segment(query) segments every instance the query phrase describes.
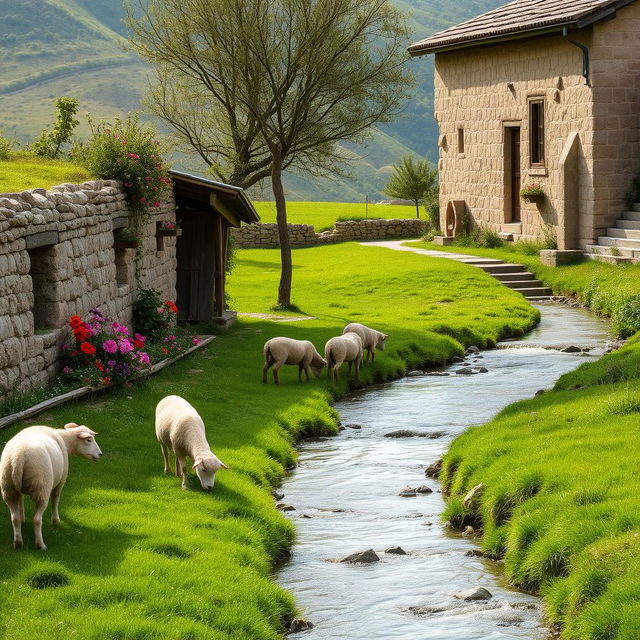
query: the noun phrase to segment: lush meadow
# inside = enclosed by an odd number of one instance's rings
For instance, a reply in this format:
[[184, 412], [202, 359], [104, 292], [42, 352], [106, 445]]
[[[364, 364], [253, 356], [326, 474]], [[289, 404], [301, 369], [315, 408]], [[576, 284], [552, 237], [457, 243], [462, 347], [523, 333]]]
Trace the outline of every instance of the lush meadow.
[[[473, 267], [351, 244], [294, 251], [294, 288], [296, 304], [317, 319], [280, 324], [267, 320], [243, 320], [201, 352], [140, 385], [56, 409], [36, 420], [58, 427], [71, 420], [95, 428], [105, 457], [97, 464], [72, 459], [70, 477], [61, 499], [62, 527], [43, 526], [47, 552], [34, 551], [29, 506], [24, 533], [26, 549], [16, 553], [11, 547], [11, 526], [6, 509], [0, 523], [1, 637], [13, 640], [80, 638], [95, 640], [273, 639], [282, 637], [284, 621], [295, 615], [293, 598], [273, 584], [270, 570], [285, 556], [294, 538], [293, 526], [275, 509], [271, 491], [295, 459], [294, 442], [305, 435], [334, 433], [338, 420], [330, 405], [331, 397], [347, 390], [346, 382], [331, 388], [326, 378], [299, 385], [295, 366], [282, 369], [280, 387], [261, 383], [262, 343], [277, 334], [310, 339], [319, 347], [350, 320], [363, 320], [392, 334], [386, 351], [364, 370], [362, 384], [390, 379], [419, 364], [440, 363], [461, 352], [464, 344], [488, 345], [507, 335], [519, 335], [538, 321], [538, 314], [521, 297]], [[201, 492], [193, 475], [189, 492], [182, 491], [178, 478], [162, 476], [162, 459], [153, 428], [154, 405], [170, 392], [185, 396], [204, 417], [213, 450], [231, 469], [219, 472], [212, 494]], [[241, 251], [229, 288], [239, 311], [269, 312], [279, 275], [277, 251]], [[2, 444], [24, 424], [0, 433]]]
[[[287, 218], [290, 223], [305, 224], [312, 224], [317, 233], [332, 228], [336, 221], [347, 220], [382, 218], [386, 219], [401, 218], [416, 218], [415, 206], [369, 204], [367, 210], [364, 203], [312, 202], [291, 201], [287, 203]], [[262, 201], [254, 203], [263, 223], [276, 223], [275, 203], [271, 201]], [[425, 214], [422, 210], [420, 217], [424, 219]]]
[[46, 188], [66, 182], [75, 183], [83, 182], [90, 179], [89, 173], [83, 168], [64, 160], [52, 160], [39, 157], [27, 152], [16, 152], [11, 154], [10, 159], [0, 160], [0, 194], [5, 193], [19, 192], [27, 189], [38, 188]]

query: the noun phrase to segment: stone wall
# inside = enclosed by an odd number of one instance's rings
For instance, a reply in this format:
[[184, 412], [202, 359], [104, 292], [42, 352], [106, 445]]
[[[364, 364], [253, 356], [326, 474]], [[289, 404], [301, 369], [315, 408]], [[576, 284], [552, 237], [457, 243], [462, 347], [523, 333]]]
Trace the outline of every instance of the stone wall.
[[[85, 316], [91, 308], [100, 307], [108, 316], [130, 325], [136, 286], [134, 272], [135, 249], [114, 248], [114, 231], [127, 225], [128, 215], [126, 196], [117, 181], [92, 181], [79, 185], [64, 184], [48, 190], [36, 189], [10, 194], [0, 194], [0, 392], [24, 391], [44, 384], [56, 374], [61, 345], [69, 336], [66, 324], [71, 315]], [[175, 205], [171, 202], [156, 210], [144, 226], [140, 263], [142, 286], [160, 290], [166, 298], [175, 299], [175, 237], [164, 237], [161, 246], [156, 237], [156, 221], [175, 221]]]
[[[288, 224], [292, 247], [305, 247], [333, 243], [352, 241], [371, 241], [394, 238], [412, 238], [419, 237], [425, 230], [425, 222], [417, 219], [363, 219], [359, 220], [336, 222], [332, 230], [316, 233], [311, 225], [293, 224]], [[279, 244], [277, 224], [262, 224], [247, 225], [237, 229], [232, 229], [232, 235], [234, 246], [241, 249], [252, 248], [278, 248]]]

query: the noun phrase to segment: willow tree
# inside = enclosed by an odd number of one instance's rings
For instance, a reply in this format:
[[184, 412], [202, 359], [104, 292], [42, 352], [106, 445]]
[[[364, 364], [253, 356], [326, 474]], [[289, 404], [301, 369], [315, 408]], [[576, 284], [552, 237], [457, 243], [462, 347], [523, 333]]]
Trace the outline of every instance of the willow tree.
[[131, 46], [154, 65], [158, 79], [149, 96], [149, 105], [220, 176], [247, 188], [269, 175], [276, 205], [282, 267], [278, 295], [278, 306], [290, 307], [292, 265], [282, 173], [289, 167], [319, 175], [330, 175], [341, 165], [340, 142], [362, 142], [375, 124], [394, 119], [414, 82], [406, 67], [405, 47], [408, 35], [403, 15], [386, 0], [153, 0], [138, 2], [135, 8], [127, 7]]

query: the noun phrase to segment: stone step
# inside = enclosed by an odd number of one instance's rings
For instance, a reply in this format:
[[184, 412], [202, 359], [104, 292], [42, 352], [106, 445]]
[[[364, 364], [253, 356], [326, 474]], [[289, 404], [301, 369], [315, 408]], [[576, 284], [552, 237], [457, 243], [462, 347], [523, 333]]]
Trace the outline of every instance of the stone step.
[[631, 248], [640, 251], [640, 240], [606, 236], [602, 236], [598, 238], [598, 244], [602, 246], [606, 246], [610, 247], [613, 246]]
[[[585, 251], [588, 257], [591, 255], [599, 255], [612, 256], [612, 246], [606, 246], [593, 244], [586, 246]], [[622, 256], [633, 257], [634, 249], [622, 247], [621, 246], [618, 250]]]
[[500, 273], [492, 274], [495, 278], [502, 282], [524, 281], [529, 280], [535, 279], [535, 276], [530, 272], [524, 272], [510, 273]]
[[525, 270], [524, 266], [520, 264], [501, 263], [503, 264], [487, 265], [479, 265], [479, 268], [490, 274], [509, 273], [513, 273], [524, 272]]
[[607, 228], [607, 235], [608, 237], [629, 239], [640, 240], [640, 230], [627, 229], [623, 228], [613, 227], [615, 228]]
[[542, 286], [542, 281], [535, 279], [523, 281], [501, 281], [503, 285], [515, 290], [519, 290], [531, 288], [538, 288]]
[[620, 219], [616, 221], [616, 228], [631, 230], [636, 230], [640, 231], [640, 213], [638, 213], [638, 220], [630, 220]]
[[527, 300], [531, 302], [539, 302], [552, 300], [555, 297], [552, 295], [544, 295], [540, 296], [527, 296]]
[[623, 213], [623, 219], [630, 221], [640, 221], [640, 211], [631, 211], [631, 210]]
[[533, 298], [537, 298], [541, 296], [551, 296], [552, 292], [550, 288], [546, 287], [538, 287], [534, 288], [515, 290], [520, 293], [527, 299]]

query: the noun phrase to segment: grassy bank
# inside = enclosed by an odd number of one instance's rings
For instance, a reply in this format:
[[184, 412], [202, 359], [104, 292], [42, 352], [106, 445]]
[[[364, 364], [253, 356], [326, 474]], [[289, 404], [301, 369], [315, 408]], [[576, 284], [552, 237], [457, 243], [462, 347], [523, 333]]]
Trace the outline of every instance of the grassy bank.
[[[97, 464], [72, 459], [70, 477], [61, 500], [62, 527], [44, 526], [46, 553], [33, 551], [31, 522], [23, 528], [28, 549], [18, 553], [10, 549], [11, 527], [6, 509], [0, 522], [1, 638], [16, 640], [77, 638], [94, 640], [275, 639], [283, 634], [282, 620], [294, 615], [294, 599], [273, 584], [270, 573], [273, 563], [285, 555], [295, 537], [292, 525], [275, 510], [270, 492], [295, 458], [294, 442], [305, 434], [335, 432], [336, 416], [330, 406], [331, 395], [343, 392], [347, 385], [330, 389], [325, 378], [298, 385], [296, 368], [284, 368], [281, 387], [261, 383], [262, 343], [276, 334], [312, 339], [319, 347], [349, 320], [364, 320], [391, 333], [389, 347], [363, 375], [365, 382], [381, 381], [425, 362], [441, 362], [462, 350], [461, 343], [489, 344], [502, 336], [521, 333], [537, 321], [537, 313], [521, 297], [472, 267], [356, 245], [340, 245], [294, 251], [294, 301], [318, 319], [282, 324], [264, 320], [244, 320], [200, 354], [178, 364], [139, 387], [56, 409], [38, 421], [58, 426], [72, 420], [95, 428], [105, 457]], [[153, 410], [158, 400], [169, 392], [183, 395], [202, 412], [214, 452], [232, 468], [219, 473], [212, 495], [199, 491], [192, 476], [190, 492], [181, 491], [178, 479], [162, 476], [162, 460], [153, 429]], [[277, 251], [239, 251], [239, 264], [230, 284], [236, 307], [244, 311], [268, 311], [278, 280]], [[4, 443], [18, 428], [0, 433]]]
[[[300, 224], [309, 224], [314, 226], [316, 232], [331, 229], [337, 220], [348, 219], [383, 218], [387, 219], [398, 218], [412, 218], [416, 217], [415, 207], [402, 205], [385, 205], [369, 204], [367, 217], [364, 203], [310, 202], [293, 201], [287, 203], [287, 214], [289, 222]], [[276, 223], [275, 203], [271, 201], [254, 202], [261, 217], [261, 221], [265, 223]], [[422, 210], [420, 217], [424, 219], [425, 214]]]
[[518, 244], [497, 249], [489, 249], [453, 246], [445, 247], [423, 242], [406, 243], [411, 246], [501, 259], [522, 264], [553, 290], [554, 295], [570, 296], [575, 297], [594, 310], [614, 318], [614, 330], [624, 337], [631, 335], [640, 329], [640, 265], [622, 264], [609, 264], [596, 261], [586, 260], [577, 264], [557, 267], [550, 267], [542, 265], [537, 255], [531, 255], [518, 251]]
[[5, 193], [19, 192], [27, 189], [38, 188], [49, 188], [55, 185], [68, 182], [73, 183], [83, 182], [91, 178], [85, 169], [64, 160], [53, 160], [42, 158], [28, 152], [15, 152], [6, 160], [0, 160], [0, 194]]
[[[638, 473], [640, 398], [640, 339], [634, 338], [626, 347], [562, 377], [552, 392], [509, 406], [487, 425], [471, 429], [455, 441], [446, 457], [441, 479], [452, 493], [447, 515], [460, 524], [466, 520], [479, 521], [484, 529], [483, 547], [487, 552], [505, 558], [507, 577], [514, 585], [542, 591], [549, 621], [563, 627], [563, 640], [631, 640], [640, 637], [640, 477]], [[461, 500], [467, 490], [482, 482], [486, 487], [478, 512], [466, 512]]]

